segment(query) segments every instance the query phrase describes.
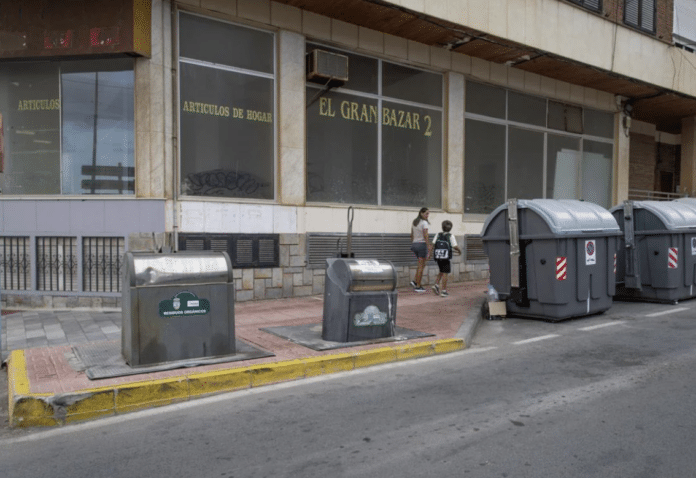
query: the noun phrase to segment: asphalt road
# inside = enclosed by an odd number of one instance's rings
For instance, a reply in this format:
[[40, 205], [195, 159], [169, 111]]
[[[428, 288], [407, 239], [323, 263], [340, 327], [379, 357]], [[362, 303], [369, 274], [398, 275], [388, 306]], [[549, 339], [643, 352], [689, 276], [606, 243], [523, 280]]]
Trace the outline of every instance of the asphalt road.
[[459, 476], [472, 477], [694, 477], [696, 426], [696, 300], [673, 305], [616, 303], [609, 313], [555, 324], [519, 319], [483, 322], [471, 349], [462, 352], [245, 391], [48, 431], [36, 431], [0, 438], [0, 468], [3, 477], [112, 477], [116, 476], [195, 477]]

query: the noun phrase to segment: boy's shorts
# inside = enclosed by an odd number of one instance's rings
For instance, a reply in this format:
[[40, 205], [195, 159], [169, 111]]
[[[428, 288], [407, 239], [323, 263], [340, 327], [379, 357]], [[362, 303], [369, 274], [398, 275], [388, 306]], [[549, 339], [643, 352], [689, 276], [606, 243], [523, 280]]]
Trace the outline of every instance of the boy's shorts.
[[445, 273], [447, 274], [451, 273], [451, 261], [449, 260], [436, 260], [437, 264], [438, 264], [439, 270], [441, 273]]
[[411, 246], [411, 251], [413, 251], [417, 258], [426, 258], [428, 254], [428, 247], [426, 243], [424, 242], [414, 242]]

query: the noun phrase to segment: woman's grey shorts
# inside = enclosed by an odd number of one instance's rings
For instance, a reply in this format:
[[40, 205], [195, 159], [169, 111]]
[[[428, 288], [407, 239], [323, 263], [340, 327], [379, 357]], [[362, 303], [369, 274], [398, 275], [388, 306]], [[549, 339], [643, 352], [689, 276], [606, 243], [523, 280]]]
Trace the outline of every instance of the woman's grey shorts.
[[416, 243], [412, 243], [411, 250], [412, 251], [413, 251], [417, 258], [426, 258], [428, 254], [428, 248], [426, 243], [424, 242], [414, 242]]

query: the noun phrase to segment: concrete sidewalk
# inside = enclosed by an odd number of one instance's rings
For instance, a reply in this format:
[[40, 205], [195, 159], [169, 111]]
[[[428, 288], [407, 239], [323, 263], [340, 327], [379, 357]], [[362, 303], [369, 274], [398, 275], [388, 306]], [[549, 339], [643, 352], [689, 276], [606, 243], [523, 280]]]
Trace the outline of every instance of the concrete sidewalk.
[[236, 303], [235, 308], [235, 330], [237, 338], [274, 356], [268, 357], [93, 380], [71, 362], [76, 347], [114, 348], [121, 338], [121, 310], [101, 311], [74, 310], [56, 311], [36, 310], [13, 313], [2, 317], [3, 356], [7, 356], [10, 426], [53, 426], [183, 401], [215, 393], [225, 392], [390, 362], [456, 351], [467, 347], [479, 322], [487, 281], [450, 283], [450, 297], [442, 298], [429, 291], [419, 294], [408, 288], [399, 289], [396, 326], [433, 335], [409, 340], [387, 342], [383, 340], [363, 345], [350, 345], [332, 350], [317, 351], [262, 330], [271, 327], [287, 327], [322, 323], [323, 296]]

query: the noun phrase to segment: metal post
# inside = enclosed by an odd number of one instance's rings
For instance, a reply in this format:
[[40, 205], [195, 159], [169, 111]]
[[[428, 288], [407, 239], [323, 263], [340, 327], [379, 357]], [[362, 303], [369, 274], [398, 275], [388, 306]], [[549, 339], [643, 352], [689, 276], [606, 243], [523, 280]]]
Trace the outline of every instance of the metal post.
[[642, 290], [640, 275], [640, 269], [639, 260], [636, 248], [634, 231], [635, 227], [634, 216], [634, 205], [632, 200], [626, 200], [623, 207], [624, 219], [625, 262], [624, 287], [634, 289]]
[[520, 274], [519, 259], [520, 255], [518, 222], [517, 203], [517, 199], [510, 199], [508, 202], [508, 219], [510, 246], [510, 284], [512, 288], [520, 288]]
[[348, 219], [347, 242], [347, 246], [346, 257], [352, 257], [352, 226], [354, 214], [354, 210], [352, 206], [349, 206], [347, 216], [348, 214]]

